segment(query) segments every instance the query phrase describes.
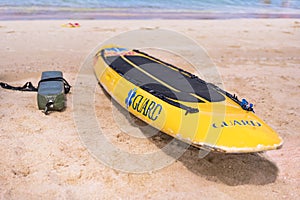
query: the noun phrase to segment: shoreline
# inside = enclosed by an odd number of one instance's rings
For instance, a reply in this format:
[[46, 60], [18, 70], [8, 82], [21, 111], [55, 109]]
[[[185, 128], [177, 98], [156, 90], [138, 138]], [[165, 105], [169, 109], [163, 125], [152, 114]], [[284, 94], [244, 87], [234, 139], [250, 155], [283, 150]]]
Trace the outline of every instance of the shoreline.
[[181, 20], [185, 19], [194, 20], [204, 20], [206, 19], [215, 20], [242, 19], [275, 19], [279, 18], [288, 19], [300, 19], [300, 14], [295, 12], [277, 12], [273, 11], [259, 12], [235, 12], [237, 13], [226, 11], [209, 11], [187, 10], [175, 11], [177, 10], [159, 10], [149, 9], [151, 10], [143, 9], [139, 10], [121, 9], [86, 9], [55, 9], [51, 10], [35, 9], [27, 9], [23, 10], [19, 9], [5, 9], [1, 8], [0, 11], [0, 20], [62, 20], [66, 19], [89, 20], [104, 20], [108, 19], [125, 20], [130, 20], [134, 19], [143, 20], [154, 20], [158, 19], [169, 20], [169, 19], [176, 20]]

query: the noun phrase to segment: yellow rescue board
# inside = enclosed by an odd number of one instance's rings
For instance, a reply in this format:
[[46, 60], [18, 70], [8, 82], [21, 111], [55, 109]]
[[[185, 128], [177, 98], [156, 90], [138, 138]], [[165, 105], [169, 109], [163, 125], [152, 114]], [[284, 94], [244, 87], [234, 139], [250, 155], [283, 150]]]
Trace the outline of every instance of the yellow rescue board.
[[[280, 136], [252, 112], [252, 107], [247, 105], [241, 106], [241, 102], [235, 97], [215, 86], [205, 82], [197, 77], [170, 64], [164, 62], [137, 50], [130, 50], [114, 46], [101, 48], [95, 56], [94, 69], [97, 79], [103, 87], [111, 96], [115, 100], [123, 107], [140, 119], [165, 133], [194, 146], [211, 150], [228, 153], [240, 153], [257, 152], [278, 149], [282, 146], [283, 142]], [[186, 82], [188, 86], [183, 86]]]

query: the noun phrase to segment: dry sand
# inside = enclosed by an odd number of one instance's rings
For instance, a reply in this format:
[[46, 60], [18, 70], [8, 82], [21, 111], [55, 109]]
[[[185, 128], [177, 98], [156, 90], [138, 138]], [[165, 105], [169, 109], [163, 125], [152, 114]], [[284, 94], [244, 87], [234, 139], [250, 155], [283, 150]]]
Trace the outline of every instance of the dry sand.
[[[0, 81], [8, 82], [14, 85], [21, 85], [27, 81], [38, 82], [41, 72], [47, 70], [60, 70], [64, 72], [65, 77], [71, 84], [75, 83], [78, 71], [86, 56], [100, 43], [110, 37], [129, 30], [165, 28], [179, 32], [193, 39], [205, 48], [218, 67], [225, 89], [248, 99], [255, 104], [256, 113], [283, 137], [285, 143], [282, 149], [268, 152], [263, 155], [253, 154], [229, 155], [211, 153], [203, 159], [199, 159], [197, 149], [191, 147], [176, 162], [159, 170], [150, 173], [136, 174], [121, 172], [104, 165], [91, 155], [80, 140], [73, 117], [73, 94], [68, 95], [68, 108], [63, 112], [46, 116], [37, 110], [35, 93], [9, 91], [0, 89], [1, 124], [0, 141], [0, 199], [110, 199], [114, 198], [129, 199], [210, 199], [297, 199], [300, 194], [300, 127], [299, 119], [300, 61], [300, 19], [246, 19], [238, 20], [146, 21], [123, 20], [119, 21], [78, 21], [83, 26], [73, 29], [60, 27], [68, 21], [0, 21]], [[106, 114], [115, 108], [99, 86], [97, 87], [95, 104], [97, 116], [102, 126], [110, 136], [114, 142], [134, 152], [143, 149], [156, 150], [171, 139], [162, 133], [153, 138], [137, 140], [121, 131], [114, 123], [113, 117]], [[101, 98], [101, 104], [97, 101]]]

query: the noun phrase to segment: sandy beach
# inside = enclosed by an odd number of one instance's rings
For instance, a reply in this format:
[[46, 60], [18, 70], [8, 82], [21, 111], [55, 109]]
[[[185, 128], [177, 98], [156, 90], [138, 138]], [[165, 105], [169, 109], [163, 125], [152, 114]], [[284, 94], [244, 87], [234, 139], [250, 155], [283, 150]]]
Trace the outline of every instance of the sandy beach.
[[[0, 144], [0, 199], [256, 199], [298, 199], [300, 192], [300, 127], [299, 121], [300, 75], [300, 19], [234, 19], [230, 20], [77, 20], [81, 28], [65, 28], [60, 25], [73, 21], [60, 20], [0, 21], [0, 81], [15, 85], [22, 85], [29, 80], [37, 85], [42, 71], [53, 70], [61, 70], [71, 85], [75, 84], [80, 69], [86, 58], [95, 47], [110, 37], [132, 30], [146, 30], [168, 29], [185, 35], [204, 47], [211, 58], [216, 65], [226, 90], [248, 99], [255, 104], [255, 113], [281, 135], [285, 142], [282, 149], [261, 154], [248, 154], [230, 155], [211, 153], [200, 160], [197, 148], [190, 148], [174, 163], [159, 170], [147, 173], [136, 174], [123, 172], [110, 168], [92, 156], [80, 139], [73, 116], [74, 110], [73, 93], [67, 94], [68, 104], [65, 112], [56, 112], [46, 116], [37, 109], [36, 93], [11, 91], [0, 89], [0, 117], [1, 121]], [[115, 108], [110, 99], [99, 86], [95, 90], [95, 105], [97, 117], [103, 128], [114, 143], [130, 151], [156, 150], [171, 139], [163, 134], [143, 140], [139, 140], [122, 132], [114, 123], [114, 117], [106, 115], [113, 111], [123, 113]], [[167, 61], [171, 59], [161, 57]]]

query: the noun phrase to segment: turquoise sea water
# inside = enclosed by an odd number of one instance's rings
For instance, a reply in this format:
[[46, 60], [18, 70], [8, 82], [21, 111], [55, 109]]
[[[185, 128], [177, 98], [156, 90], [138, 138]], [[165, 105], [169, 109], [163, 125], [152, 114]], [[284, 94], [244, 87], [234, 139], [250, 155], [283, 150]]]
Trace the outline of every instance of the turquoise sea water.
[[146, 1], [138, 0], [25, 0], [0, 0], [0, 19], [64, 19], [68, 18], [85, 19], [106, 19], [123, 18], [128, 19], [143, 18], [147, 19], [160, 18], [180, 19], [181, 18], [195, 19], [238, 18], [300, 18], [300, 0], [167, 0], [150, 0]]

